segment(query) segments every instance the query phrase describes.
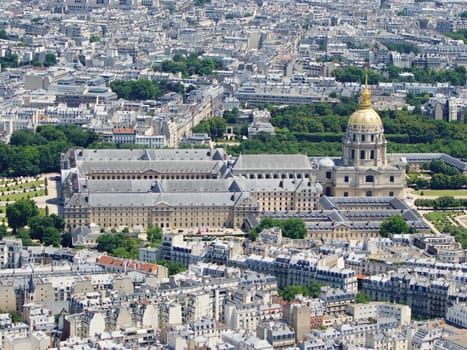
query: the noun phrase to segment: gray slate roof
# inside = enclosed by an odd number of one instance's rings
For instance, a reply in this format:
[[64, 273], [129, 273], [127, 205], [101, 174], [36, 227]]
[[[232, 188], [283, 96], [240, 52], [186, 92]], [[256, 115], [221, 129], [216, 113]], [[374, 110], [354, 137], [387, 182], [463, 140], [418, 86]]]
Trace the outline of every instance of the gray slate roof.
[[305, 154], [275, 155], [268, 154], [254, 155], [245, 155], [241, 154], [236, 160], [233, 166], [233, 171], [252, 170], [275, 170], [273, 171], [282, 170], [311, 170], [312, 168], [309, 158]]
[[[210, 150], [206, 149], [94, 149], [96, 150], [88, 149], [80, 149], [75, 151], [77, 161], [93, 161], [126, 160], [205, 160], [210, 160], [213, 158]], [[217, 150], [213, 153], [213, 157], [216, 154]]]
[[175, 206], [191, 206], [191, 205], [212, 207], [210, 206], [227, 206], [240, 205], [245, 202], [251, 203], [254, 208], [258, 206], [256, 199], [248, 193], [231, 193], [227, 192], [213, 193], [188, 193], [104, 193], [74, 194], [70, 200], [66, 204], [64, 208], [79, 205], [85, 207], [89, 206], [94, 208], [99, 207], [107, 207], [111, 208], [120, 207], [155, 207], [160, 205]]
[[132, 160], [104, 160], [97, 162], [83, 162], [79, 167], [81, 174], [100, 173], [109, 173], [113, 174], [126, 173], [130, 173], [141, 174], [145, 172], [154, 172], [162, 174], [172, 173], [187, 174], [197, 174], [201, 173], [208, 174], [219, 174], [223, 166], [223, 161], [203, 160], [181, 160], [177, 161], [163, 160], [150, 161]]

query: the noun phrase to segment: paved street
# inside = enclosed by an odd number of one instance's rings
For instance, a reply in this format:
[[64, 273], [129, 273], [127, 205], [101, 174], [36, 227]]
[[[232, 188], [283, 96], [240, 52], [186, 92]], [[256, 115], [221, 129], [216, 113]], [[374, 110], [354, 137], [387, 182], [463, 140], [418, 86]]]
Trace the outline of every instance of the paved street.
[[47, 183], [48, 195], [46, 196], [35, 197], [34, 200], [39, 208], [44, 208], [47, 206], [49, 210], [49, 214], [61, 214], [61, 206], [57, 203], [59, 203], [59, 199], [57, 194], [59, 193], [60, 180], [53, 179], [60, 174], [58, 173], [48, 173], [47, 174], [43, 174], [39, 177], [43, 179], [47, 178]]

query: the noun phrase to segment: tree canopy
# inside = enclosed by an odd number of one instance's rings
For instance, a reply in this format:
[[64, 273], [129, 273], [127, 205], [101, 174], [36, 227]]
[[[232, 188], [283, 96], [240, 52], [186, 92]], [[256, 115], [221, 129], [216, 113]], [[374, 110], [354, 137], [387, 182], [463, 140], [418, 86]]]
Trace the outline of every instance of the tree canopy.
[[419, 199], [415, 200], [414, 204], [418, 207], [430, 207], [435, 209], [454, 208], [463, 207], [467, 207], [467, 199], [458, 199], [451, 196], [442, 196], [435, 199]]
[[56, 172], [60, 170], [60, 154], [64, 152], [71, 146], [86, 147], [94, 141], [98, 137], [94, 133], [82, 130], [79, 126], [53, 126], [45, 125], [37, 127], [36, 132], [30, 130], [24, 129], [13, 132], [11, 136], [9, 144], [0, 143], [0, 175], [7, 176], [33, 176], [41, 173], [52, 172]]
[[[443, 34], [455, 40], [463, 40], [467, 45], [467, 29], [460, 29], [460, 30], [453, 32], [449, 32]], [[462, 16], [464, 14], [463, 12]], [[463, 18], [465, 18], [464, 16]]]
[[30, 238], [39, 240], [48, 246], [48, 245], [59, 246], [61, 242], [61, 232], [63, 231], [65, 224], [63, 218], [55, 214], [51, 214], [50, 216], [37, 216], [33, 217], [28, 220], [28, 225], [30, 228]]
[[164, 259], [160, 259], [155, 262], [159, 265], [160, 265], [164, 266], [168, 268], [168, 275], [171, 276], [177, 274], [186, 270], [186, 267], [182, 264], [178, 262], [175, 262]]
[[6, 33], [5, 29], [0, 29], [0, 39], [5, 40], [9, 40], [9, 36], [7, 32]]
[[14, 203], [7, 206], [6, 211], [6, 218], [7, 216], [9, 226], [13, 229], [13, 233], [15, 234], [18, 228], [23, 227], [27, 224], [29, 219], [38, 216], [39, 212], [36, 204], [33, 200], [24, 198], [20, 199]]
[[355, 298], [355, 302], [358, 303], [369, 303], [371, 300], [371, 296], [363, 292], [358, 292]]
[[[40, 215], [39, 211], [36, 204], [32, 199], [25, 199], [20, 199], [14, 203], [7, 206], [6, 215], [9, 225], [12, 229], [14, 235], [23, 240], [23, 245], [32, 245], [34, 240], [38, 240], [47, 246], [51, 246], [59, 247], [62, 239], [61, 235], [65, 225], [63, 218], [55, 214], [47, 215]], [[6, 229], [3, 225], [4, 230], [6, 236]], [[27, 225], [29, 229], [24, 228]]]
[[228, 124], [233, 124], [237, 123], [238, 120], [239, 112], [238, 108], [234, 108], [231, 110], [225, 110], [223, 113], [223, 117]]
[[[409, 82], [430, 83], [430, 84], [447, 82], [455, 86], [463, 86], [467, 81], [467, 76], [465, 67], [460, 66], [453, 69], [448, 69], [438, 70], [415, 67], [407, 68], [402, 68], [390, 65], [385, 68], [384, 72], [380, 72], [373, 70], [367, 70], [361, 67], [351, 65], [334, 70], [333, 74], [338, 82], [352, 82], [365, 83], [366, 72], [368, 75], [368, 84], [377, 84], [381, 82]], [[394, 51], [404, 52], [417, 51], [417, 48], [411, 44], [387, 44], [391, 46], [394, 45]], [[401, 73], [411, 73], [412, 75], [402, 76]]]
[[224, 68], [222, 62], [208, 58], [199, 58], [202, 54], [202, 52], [194, 52], [186, 57], [180, 54], [174, 55], [171, 60], [165, 60], [161, 63], [160, 67], [155, 67], [155, 69], [164, 72], [177, 73], [181, 73], [183, 78], [188, 78], [195, 74], [203, 76], [208, 75], [212, 75], [215, 70]]
[[201, 122], [193, 128], [193, 132], [198, 133], [206, 133], [213, 139], [221, 139], [223, 136], [227, 125], [226, 120], [220, 117], [212, 117], [208, 119]]
[[325, 285], [324, 283], [312, 280], [309, 287], [301, 285], [291, 285], [279, 290], [279, 294], [284, 300], [289, 301], [293, 301], [296, 295], [310, 296], [314, 298], [318, 297], [321, 287]]
[[255, 240], [258, 235], [262, 230], [267, 229], [274, 227], [281, 227], [283, 237], [295, 239], [302, 239], [306, 237], [307, 231], [304, 221], [302, 219], [298, 218], [281, 219], [263, 218], [258, 226], [257, 226], [251, 230], [249, 235], [251, 239]]
[[[271, 122], [275, 128], [276, 135], [260, 134], [254, 139], [243, 141], [238, 145], [228, 147], [228, 151], [234, 155], [242, 154], [276, 153], [305, 153], [310, 155], [337, 156], [342, 154], [341, 143], [342, 137], [346, 129], [348, 118], [358, 107], [356, 100], [342, 96], [340, 103], [317, 103], [310, 105], [294, 105], [283, 108], [269, 107], [271, 114]], [[394, 153], [415, 152], [425, 153], [436, 152], [447, 153], [460, 158], [467, 157], [467, 124], [458, 122], [448, 122], [415, 115], [407, 111], [379, 111], [385, 128], [385, 136], [388, 141], [388, 152]]]
[[189, 90], [183, 84], [179, 83], [170, 82], [166, 80], [160, 80], [154, 81], [146, 79], [139, 79], [137, 80], [131, 80], [127, 81], [123, 80], [115, 80], [110, 83], [111, 90], [116, 93], [118, 97], [128, 100], [155, 100], [169, 92], [176, 92], [180, 94], [184, 97]]
[[387, 237], [391, 234], [399, 234], [408, 233], [410, 229], [410, 227], [406, 222], [404, 218], [400, 215], [393, 215], [388, 218], [388, 219], [383, 221], [380, 227], [380, 233], [383, 237]]
[[162, 229], [158, 226], [152, 226], [147, 228], [146, 232], [147, 236], [147, 240], [151, 243], [151, 246], [156, 247], [161, 245], [163, 233]]
[[138, 259], [139, 255], [139, 240], [130, 236], [126, 233], [105, 233], [99, 236], [97, 240], [97, 251], [104, 251], [116, 257], [126, 258], [131, 259]]

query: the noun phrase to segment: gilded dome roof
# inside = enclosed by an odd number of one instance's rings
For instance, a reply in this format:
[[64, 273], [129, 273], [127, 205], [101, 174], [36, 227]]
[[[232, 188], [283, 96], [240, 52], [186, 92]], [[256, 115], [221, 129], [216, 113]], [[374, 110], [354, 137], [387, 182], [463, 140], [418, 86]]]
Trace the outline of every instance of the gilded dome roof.
[[348, 121], [347, 128], [349, 130], [360, 132], [384, 132], [383, 124], [381, 119], [377, 112], [371, 107], [371, 93], [366, 86], [361, 93], [360, 106], [358, 110], [353, 113], [350, 117]]

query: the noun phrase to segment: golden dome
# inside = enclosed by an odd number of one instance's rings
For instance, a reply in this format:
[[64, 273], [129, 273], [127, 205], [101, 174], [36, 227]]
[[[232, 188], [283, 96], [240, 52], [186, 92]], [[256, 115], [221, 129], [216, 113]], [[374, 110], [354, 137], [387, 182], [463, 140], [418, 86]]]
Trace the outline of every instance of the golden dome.
[[358, 110], [353, 113], [348, 120], [347, 129], [352, 131], [361, 132], [383, 132], [383, 124], [381, 119], [377, 112], [371, 107], [371, 94], [366, 85], [361, 94], [360, 102], [360, 106]]

